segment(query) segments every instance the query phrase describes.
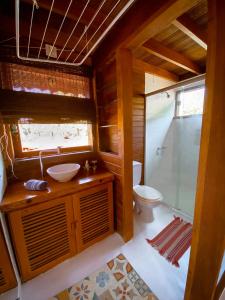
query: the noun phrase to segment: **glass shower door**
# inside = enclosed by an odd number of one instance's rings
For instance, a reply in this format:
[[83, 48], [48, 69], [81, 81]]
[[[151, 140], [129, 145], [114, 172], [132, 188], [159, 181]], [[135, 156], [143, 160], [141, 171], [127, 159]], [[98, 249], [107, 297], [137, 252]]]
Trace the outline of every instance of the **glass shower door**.
[[[202, 118], [201, 114], [182, 117], [174, 117], [175, 96], [167, 99], [161, 94], [157, 94], [148, 98], [146, 102], [146, 145], [145, 168], [145, 184], [153, 187], [160, 191], [164, 198], [164, 202], [173, 207], [193, 217], [195, 198], [198, 166]], [[158, 110], [154, 107], [159, 105]]]
[[176, 160], [174, 164], [176, 176], [176, 180], [175, 184], [176, 188], [175, 204], [174, 207], [189, 215], [193, 216], [194, 210], [195, 199], [197, 178], [198, 164], [199, 157], [200, 137], [201, 130], [202, 116], [198, 115], [199, 116], [192, 116], [187, 118], [175, 119], [173, 120], [176, 133], [176, 137], [174, 147], [174, 153], [176, 156]]

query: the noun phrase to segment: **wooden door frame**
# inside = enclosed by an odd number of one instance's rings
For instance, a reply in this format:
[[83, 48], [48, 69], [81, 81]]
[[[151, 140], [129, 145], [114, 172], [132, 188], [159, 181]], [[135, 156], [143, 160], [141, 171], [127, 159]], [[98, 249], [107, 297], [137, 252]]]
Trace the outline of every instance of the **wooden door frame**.
[[122, 191], [122, 203], [121, 207], [122, 211], [122, 218], [123, 222], [122, 231], [122, 236], [125, 242], [129, 241], [133, 236], [133, 170], [132, 159], [133, 155], [132, 138], [132, 108], [133, 86], [132, 82], [133, 74], [133, 66], [132, 68], [133, 61], [132, 54], [130, 50], [123, 48], [121, 48], [116, 51], [116, 63], [117, 85], [118, 109], [118, 122], [120, 146], [119, 149], [119, 156], [121, 157]]
[[225, 95], [225, 37], [224, 30], [220, 29], [225, 27], [225, 5], [224, 0], [208, 0], [208, 11], [209, 15], [208, 28], [208, 42], [207, 65], [205, 99], [201, 140], [196, 199], [191, 253], [185, 295], [185, 300], [196, 300], [205, 299], [210, 300], [214, 299], [215, 292], [218, 278], [224, 253], [225, 221], [224, 213], [225, 211], [225, 186], [224, 182], [225, 166], [225, 141], [224, 137]]

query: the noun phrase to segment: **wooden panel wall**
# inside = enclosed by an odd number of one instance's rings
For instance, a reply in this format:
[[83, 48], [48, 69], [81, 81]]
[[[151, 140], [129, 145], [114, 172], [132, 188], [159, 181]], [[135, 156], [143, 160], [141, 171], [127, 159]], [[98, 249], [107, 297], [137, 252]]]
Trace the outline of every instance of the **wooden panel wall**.
[[[95, 160], [100, 158], [96, 152], [86, 151], [88, 152], [72, 153], [64, 154], [49, 156], [43, 158], [44, 174], [45, 176], [46, 174], [46, 169], [51, 166], [55, 164], [66, 163], [71, 163], [75, 162], [81, 164], [81, 167], [83, 167], [86, 160]], [[14, 164], [14, 171], [19, 180], [27, 180], [33, 178], [41, 178], [40, 164], [39, 159], [37, 156], [36, 158], [20, 160], [16, 160]]]
[[[145, 75], [144, 71], [132, 72], [132, 57], [127, 50], [121, 50], [124, 53], [120, 56], [117, 51], [117, 56], [112, 59], [107, 63], [95, 70], [96, 96], [95, 94], [98, 111], [99, 135], [99, 150], [100, 156], [103, 161], [105, 166], [109, 170], [115, 175], [114, 190], [115, 225], [118, 232], [127, 240], [132, 236], [131, 229], [127, 230], [123, 228], [132, 228], [132, 208], [130, 204], [132, 204], [132, 194], [125, 196], [126, 191], [132, 191], [132, 160], [141, 161], [144, 167], [144, 150], [145, 128], [145, 101], [143, 96], [145, 87]], [[121, 72], [122, 64], [126, 62], [126, 59], [131, 60], [130, 65]], [[124, 132], [125, 121], [130, 122], [130, 127]], [[131, 212], [129, 216], [124, 211], [128, 206]], [[128, 219], [128, 224], [125, 225], [126, 216]], [[125, 183], [125, 180], [130, 180], [130, 183]], [[129, 197], [129, 203], [125, 202]], [[124, 55], [124, 62], [121, 57]], [[130, 172], [127, 172], [128, 168], [130, 168]], [[130, 68], [131, 74], [128, 73]], [[100, 127], [102, 126], [110, 126], [108, 127]], [[125, 86], [127, 90], [124, 90]], [[131, 153], [129, 158], [129, 152]]]
[[116, 62], [114, 58], [110, 63], [105, 65], [102, 69], [97, 70], [96, 75], [96, 86], [98, 114], [99, 128], [99, 147], [101, 151], [111, 153], [118, 154], [119, 149], [118, 148], [118, 116], [117, 114], [118, 110], [117, 103], [118, 105], [117, 96], [117, 90], [116, 67]]
[[132, 114], [133, 136], [133, 160], [135, 160], [141, 162], [143, 166], [142, 169], [142, 185], [144, 182], [144, 167], [145, 159], [144, 161], [145, 153], [145, 98], [140, 94], [144, 94], [145, 88], [145, 75], [144, 71], [142, 72], [133, 72], [133, 93], [134, 93], [132, 101], [133, 106], [132, 107]]
[[115, 178], [113, 184], [113, 190], [114, 210], [114, 225], [116, 230], [122, 235], [122, 217], [123, 219], [122, 212], [122, 196], [123, 192], [122, 187], [122, 163], [121, 158], [117, 155], [100, 151], [99, 153], [100, 157], [103, 162], [104, 166], [112, 173], [113, 173]]
[[133, 87], [132, 82], [133, 78], [132, 65], [132, 52], [126, 49], [119, 49], [116, 51], [117, 75], [117, 85], [118, 107], [118, 125], [120, 136], [120, 144], [119, 153], [121, 158], [122, 174], [122, 235], [124, 240], [126, 241], [130, 240], [133, 236], [133, 180], [132, 176], [133, 172], [132, 159], [133, 150], [132, 143], [132, 105]]
[[99, 143], [98, 148], [100, 157], [105, 167], [114, 174], [115, 178], [113, 186], [115, 228], [122, 234], [122, 181], [121, 158], [119, 155], [119, 149], [118, 118], [117, 82], [116, 65], [115, 56], [112, 60], [95, 70], [94, 86], [95, 96], [95, 100], [97, 105], [98, 129], [98, 137]]
[[95, 94], [98, 112], [99, 152], [105, 166], [109, 170], [115, 175], [114, 188], [115, 225], [116, 229], [126, 241], [132, 237], [133, 233], [132, 197], [132, 109], [132, 98], [133, 92], [132, 83], [132, 56], [128, 50], [121, 50], [116, 53], [116, 57], [113, 58], [107, 63], [95, 70], [96, 93]]

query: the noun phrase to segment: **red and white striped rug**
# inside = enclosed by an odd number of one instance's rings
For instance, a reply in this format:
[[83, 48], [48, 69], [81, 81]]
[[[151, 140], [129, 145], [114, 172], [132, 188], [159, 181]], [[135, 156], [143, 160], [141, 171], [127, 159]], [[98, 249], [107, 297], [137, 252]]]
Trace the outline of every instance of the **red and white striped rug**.
[[178, 261], [180, 258], [191, 245], [192, 229], [192, 224], [185, 221], [178, 217], [174, 217], [176, 218], [160, 232], [156, 237], [151, 240], [147, 239], [147, 242], [159, 251], [159, 253], [175, 266], [179, 267]]

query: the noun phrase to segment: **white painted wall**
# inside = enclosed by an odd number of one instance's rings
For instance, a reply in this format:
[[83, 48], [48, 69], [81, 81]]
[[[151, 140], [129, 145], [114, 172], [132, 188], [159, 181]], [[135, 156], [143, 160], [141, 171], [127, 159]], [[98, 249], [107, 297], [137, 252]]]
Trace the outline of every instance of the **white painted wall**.
[[174, 84], [174, 82], [170, 80], [163, 78], [160, 77], [152, 74], [145, 73], [145, 93], [148, 93], [159, 90], [159, 89], [167, 87], [173, 84]]

